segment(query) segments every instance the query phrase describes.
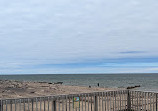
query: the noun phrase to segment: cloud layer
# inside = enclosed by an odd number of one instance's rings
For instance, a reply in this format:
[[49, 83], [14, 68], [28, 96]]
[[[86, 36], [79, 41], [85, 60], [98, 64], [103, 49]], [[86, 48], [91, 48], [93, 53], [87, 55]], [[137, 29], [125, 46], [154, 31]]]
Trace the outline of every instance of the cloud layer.
[[[145, 65], [149, 63], [148, 68], [152, 70], [152, 63], [158, 63], [157, 59], [158, 57], [158, 44], [157, 46], [158, 38], [158, 12], [157, 14], [158, 6], [158, 1], [154, 0], [119, 0], [121, 1], [113, 0], [75, 0], [77, 1], [69, 0], [59, 0], [55, 1], [49, 0], [46, 1], [42, 0], [29, 0], [25, 1], [15, 0], [10, 1], [8, 0], [2, 0], [0, 3], [0, 53], [0, 72], [12, 74], [13, 73], [80, 73], [103, 72], [101, 73], [118, 72], [124, 72], [124, 70], [131, 72], [135, 66], [131, 66], [127, 68], [124, 66], [112, 69], [114, 68], [103, 68], [102, 64], [107, 64], [116, 63], [119, 65], [125, 62], [130, 65], [133, 60], [137, 66], [141, 63], [145, 63]], [[146, 71], [146, 67], [141, 64], [141, 70], [137, 72], [154, 72], [150, 70]], [[113, 67], [113, 64], [110, 66]]]

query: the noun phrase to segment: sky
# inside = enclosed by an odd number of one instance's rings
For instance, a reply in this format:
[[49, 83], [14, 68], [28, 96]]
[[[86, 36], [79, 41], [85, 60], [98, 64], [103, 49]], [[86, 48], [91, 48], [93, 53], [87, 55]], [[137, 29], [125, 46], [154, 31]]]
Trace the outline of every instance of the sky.
[[0, 3], [0, 74], [59, 74], [82, 73], [158, 73], [158, 0], [10, 0], [1, 0]]

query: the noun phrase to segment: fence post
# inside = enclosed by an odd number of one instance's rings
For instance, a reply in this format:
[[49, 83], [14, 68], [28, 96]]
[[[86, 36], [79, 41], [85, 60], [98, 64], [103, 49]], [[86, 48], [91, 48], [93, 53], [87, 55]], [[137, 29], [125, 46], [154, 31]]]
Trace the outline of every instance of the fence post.
[[127, 111], [131, 111], [131, 97], [129, 89], [127, 92], [128, 92], [127, 97]]
[[12, 99], [10, 102], [10, 110], [12, 111]]
[[56, 100], [53, 100], [52, 103], [52, 111], [56, 111]]
[[158, 99], [157, 101], [158, 95], [156, 92], [156, 111], [158, 110], [157, 107], [158, 109], [157, 104], [158, 106]]
[[3, 111], [3, 103], [1, 99], [0, 102], [0, 111]]
[[95, 101], [94, 104], [95, 102], [94, 107], [95, 107], [94, 111], [98, 111], [98, 98], [96, 94], [95, 93], [94, 100]]
[[31, 99], [32, 109], [32, 111], [34, 110], [34, 99]]

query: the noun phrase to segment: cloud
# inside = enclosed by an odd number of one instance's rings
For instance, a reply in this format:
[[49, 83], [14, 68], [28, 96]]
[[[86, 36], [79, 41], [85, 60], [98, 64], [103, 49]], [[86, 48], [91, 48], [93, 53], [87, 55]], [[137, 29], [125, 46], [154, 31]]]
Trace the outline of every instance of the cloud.
[[142, 51], [125, 51], [123, 52], [119, 52], [122, 54], [135, 54], [142, 53], [146, 53]]
[[[131, 61], [148, 62], [146, 63], [156, 60], [158, 60], [153, 58], [158, 57], [158, 47], [157, 43], [158, 39], [158, 30], [157, 32], [158, 27], [157, 22], [158, 18], [157, 13], [157, 3], [158, 1], [154, 0], [149, 1], [147, 0], [138, 0], [140, 1], [132, 0], [120, 0], [122, 1], [112, 0], [108, 1], [104, 0], [79, 0], [75, 1], [69, 0], [63, 0], [53, 1], [49, 0], [45, 1], [41, 0], [25, 1], [16, 0], [10, 1], [6, 0], [2, 0], [0, 3], [0, 30], [0, 57], [1, 65], [0, 69], [7, 68], [8, 70], [15, 69], [20, 69], [24, 73], [30, 68], [30, 72], [34, 70], [30, 67], [38, 66], [42, 64], [68, 64], [76, 65], [79, 64], [84, 67], [86, 62], [87, 66], [92, 67], [93, 63], [102, 61], [106, 60], [108, 63], [113, 62], [127, 62], [130, 64]], [[55, 68], [51, 70], [54, 72]], [[45, 66], [50, 67], [49, 65]]]
[[158, 67], [153, 67], [155, 68], [150, 68], [147, 70], [157, 72], [158, 71]]

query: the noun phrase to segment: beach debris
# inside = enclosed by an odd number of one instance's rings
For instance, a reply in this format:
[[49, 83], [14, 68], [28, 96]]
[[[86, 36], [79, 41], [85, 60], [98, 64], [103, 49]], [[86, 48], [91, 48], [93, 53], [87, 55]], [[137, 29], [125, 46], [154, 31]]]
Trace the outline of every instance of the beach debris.
[[48, 82], [41, 81], [39, 82], [37, 83], [46, 83]]
[[139, 85], [134, 85], [136, 86], [130, 86], [126, 88], [128, 89], [133, 89], [141, 86]]
[[35, 93], [35, 91], [31, 91], [30, 93]]
[[56, 82], [53, 84], [63, 84], [63, 82]]
[[43, 87], [50, 87], [47, 85], [42, 85], [44, 86], [40, 86]]
[[4, 90], [1, 92], [4, 93], [6, 91]]

